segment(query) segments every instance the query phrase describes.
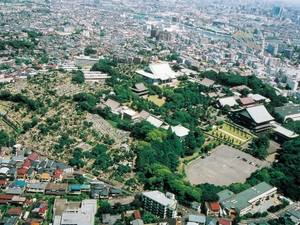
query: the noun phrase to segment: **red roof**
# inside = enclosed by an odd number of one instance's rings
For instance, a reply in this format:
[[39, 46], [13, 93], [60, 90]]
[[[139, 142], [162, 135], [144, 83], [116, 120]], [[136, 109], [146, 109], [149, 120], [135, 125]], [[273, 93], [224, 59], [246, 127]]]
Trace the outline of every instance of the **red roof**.
[[210, 203], [210, 207], [212, 211], [219, 211], [220, 210], [220, 206], [218, 202], [210, 202], [209, 205]]
[[220, 225], [231, 225], [232, 224], [231, 220], [227, 219], [222, 219], [224, 218], [218, 220], [219, 224]]
[[133, 214], [134, 214], [134, 218], [137, 219], [141, 219], [141, 216], [139, 211], [137, 210], [135, 210]]
[[30, 161], [26, 161], [23, 163], [23, 167], [30, 167], [31, 166], [31, 162]]
[[34, 161], [38, 158], [38, 154], [34, 152], [30, 154], [27, 158], [27, 160]]
[[8, 204], [8, 200], [1, 200], [0, 198], [0, 204]]
[[61, 174], [63, 174], [64, 170], [60, 170], [56, 169], [55, 172], [54, 178], [55, 177], [56, 178], [60, 178]]
[[20, 175], [25, 175], [28, 169], [26, 168], [22, 168], [18, 170], [17, 174]]
[[0, 194], [0, 200], [12, 200], [13, 196], [11, 195]]
[[20, 208], [12, 208], [8, 210], [7, 209], [7, 213], [11, 214], [12, 215], [21, 215], [22, 213], [22, 209]]
[[244, 105], [256, 103], [255, 102], [251, 97], [246, 97], [244, 98], [240, 98], [241, 103]]
[[8, 182], [6, 180], [0, 180], [0, 185], [4, 185]]
[[43, 207], [39, 209], [39, 213], [45, 213], [47, 209], [46, 205], [45, 207]]

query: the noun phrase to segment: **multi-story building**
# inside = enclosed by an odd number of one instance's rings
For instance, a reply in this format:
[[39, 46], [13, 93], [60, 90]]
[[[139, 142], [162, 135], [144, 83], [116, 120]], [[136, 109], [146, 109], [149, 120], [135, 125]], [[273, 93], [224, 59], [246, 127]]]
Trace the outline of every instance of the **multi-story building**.
[[99, 59], [99, 57], [82, 56], [76, 56], [74, 57], [75, 61], [75, 66], [92, 66], [97, 63], [98, 63]]
[[176, 216], [177, 212], [177, 207], [178, 203], [176, 199], [175, 198], [174, 194], [170, 193], [168, 193], [164, 194], [158, 191], [151, 191], [147, 192], [142, 192], [142, 197], [143, 207], [147, 210], [156, 215], [162, 218], [173, 218]]

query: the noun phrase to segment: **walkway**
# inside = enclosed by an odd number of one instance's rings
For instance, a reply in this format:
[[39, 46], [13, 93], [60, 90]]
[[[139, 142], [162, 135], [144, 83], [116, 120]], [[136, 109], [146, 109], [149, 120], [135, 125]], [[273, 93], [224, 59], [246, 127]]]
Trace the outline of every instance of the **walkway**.
[[233, 137], [243, 142], [246, 142], [248, 140], [242, 139], [228, 132], [221, 129], [219, 129], [220, 131]]

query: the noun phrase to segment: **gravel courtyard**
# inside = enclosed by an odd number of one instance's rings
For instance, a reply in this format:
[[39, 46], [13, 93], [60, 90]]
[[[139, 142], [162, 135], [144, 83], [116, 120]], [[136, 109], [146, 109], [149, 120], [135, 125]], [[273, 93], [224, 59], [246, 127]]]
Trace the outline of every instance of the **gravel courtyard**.
[[268, 166], [268, 163], [255, 158], [248, 154], [241, 151], [228, 146], [220, 146], [211, 152], [211, 155], [203, 159], [200, 158], [188, 164], [185, 170], [187, 177], [186, 179], [193, 184], [209, 183], [217, 185], [229, 185], [232, 183], [239, 182], [243, 183], [252, 173], [260, 168]]

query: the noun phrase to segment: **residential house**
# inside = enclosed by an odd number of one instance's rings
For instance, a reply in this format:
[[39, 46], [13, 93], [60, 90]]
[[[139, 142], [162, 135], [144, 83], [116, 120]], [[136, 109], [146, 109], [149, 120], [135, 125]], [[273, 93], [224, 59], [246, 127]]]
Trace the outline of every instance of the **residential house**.
[[63, 180], [65, 182], [73, 181], [75, 178], [73, 174], [74, 173], [66, 173], [64, 174], [63, 175], [62, 181]]
[[201, 212], [201, 203], [197, 202], [192, 202], [191, 208], [199, 213]]
[[32, 152], [27, 158], [27, 160], [32, 161], [30, 162], [36, 161], [39, 156], [36, 152]]
[[21, 219], [22, 213], [22, 209], [19, 207], [15, 208], [11, 208], [7, 210], [7, 213], [11, 215], [12, 216], [16, 216], [20, 219]]
[[5, 180], [0, 180], [0, 188], [5, 189], [7, 184], [7, 181]]
[[36, 173], [36, 177], [35, 175], [36, 179], [40, 179], [41, 175], [44, 174], [45, 169], [46, 168], [42, 167], [38, 169]]
[[21, 195], [23, 193], [24, 189], [25, 188], [17, 187], [9, 187], [6, 192], [7, 195]]
[[74, 168], [66, 164], [59, 162], [54, 162], [56, 163], [55, 165], [55, 169], [63, 170], [65, 174], [66, 173], [74, 173]]
[[0, 168], [0, 175], [7, 176], [9, 169], [8, 167], [4, 167]]
[[54, 171], [53, 182], [61, 182], [63, 177], [64, 170], [57, 169]]
[[46, 187], [46, 190], [45, 191], [47, 195], [51, 195], [62, 196], [66, 194], [68, 188], [68, 184], [64, 184], [64, 183], [62, 184], [48, 183]]
[[27, 192], [32, 193], [44, 193], [45, 191], [46, 185], [47, 184], [38, 182], [36, 183], [29, 183], [27, 186]]
[[91, 197], [95, 199], [101, 198], [105, 199], [109, 197], [109, 190], [108, 188], [104, 186], [103, 182], [92, 182], [91, 184], [90, 182], [91, 188]]
[[0, 204], [7, 204], [12, 200], [13, 196], [11, 195], [4, 194], [0, 194]]
[[47, 212], [48, 204], [46, 201], [42, 200], [38, 201], [37, 203], [31, 212], [39, 215], [39, 217], [44, 218], [45, 218]]
[[232, 220], [224, 218], [219, 218], [218, 221], [218, 225], [232, 225]]
[[40, 162], [41, 161], [36, 161], [38, 160], [34, 161], [31, 163], [31, 168], [35, 169], [36, 171], [38, 169]]
[[68, 189], [69, 193], [70, 194], [74, 195], [78, 195], [82, 193], [80, 192], [89, 192], [90, 190], [90, 185], [70, 185]]
[[[206, 217], [202, 215], [189, 215], [188, 218], [188, 222], [196, 223], [199, 225], [205, 225], [206, 219]], [[186, 223], [188, 224], [190, 223]]]
[[220, 214], [220, 204], [217, 202], [205, 202], [205, 212], [207, 216], [214, 216], [218, 217]]
[[218, 221], [217, 223], [217, 218], [213, 218], [207, 217], [206, 220], [206, 225], [217, 225]]
[[7, 176], [8, 178], [15, 177], [16, 177], [17, 171], [17, 169], [15, 168], [10, 168], [8, 172], [7, 171]]
[[8, 159], [2, 159], [1, 162], [1, 166], [4, 167], [9, 167], [10, 160]]
[[300, 224], [300, 212], [299, 208], [295, 208], [297, 209], [288, 210], [285, 215], [285, 217], [284, 215], [285, 224], [296, 225]]
[[28, 170], [28, 168], [22, 168], [18, 170], [17, 173], [17, 179], [26, 179], [26, 174]]
[[140, 213], [139, 210], [134, 210], [133, 215], [135, 219], [141, 219], [142, 218]]
[[26, 186], [26, 182], [22, 180], [16, 180], [18, 181], [13, 182], [11, 186], [14, 187], [19, 187], [24, 188]]
[[113, 197], [118, 197], [122, 195], [122, 191], [119, 189], [114, 188], [110, 188], [110, 195]]
[[102, 214], [102, 223], [105, 224], [114, 225], [117, 220], [121, 220], [121, 215], [116, 215], [106, 214]]
[[15, 156], [11, 157], [11, 161], [12, 160], [16, 162], [22, 162], [22, 164], [25, 160], [27, 158], [22, 155], [18, 155], [20, 156]]
[[25, 161], [22, 165], [23, 168], [25, 168], [29, 169], [31, 165], [31, 162], [29, 161]]
[[19, 220], [19, 217], [18, 216], [14, 216], [8, 217], [5, 216], [5, 218], [4, 216], [0, 222], [0, 225], [17, 225]]
[[16, 168], [16, 161], [14, 160], [10, 160], [9, 164], [9, 168]]
[[51, 179], [51, 177], [49, 173], [43, 173], [41, 174], [39, 180], [40, 178], [40, 182], [49, 182]]
[[13, 196], [12, 201], [11, 199], [11, 204], [18, 205], [25, 205], [27, 199], [26, 198], [26, 197], [17, 196]]
[[27, 179], [32, 179], [35, 173], [34, 174], [34, 169], [30, 167], [27, 171], [25, 176], [26, 176]]
[[[144, 225], [144, 223], [142, 219], [136, 219], [132, 221], [132, 225]], [[160, 223], [159, 222], [159, 224], [160, 224]]]

